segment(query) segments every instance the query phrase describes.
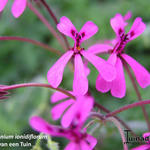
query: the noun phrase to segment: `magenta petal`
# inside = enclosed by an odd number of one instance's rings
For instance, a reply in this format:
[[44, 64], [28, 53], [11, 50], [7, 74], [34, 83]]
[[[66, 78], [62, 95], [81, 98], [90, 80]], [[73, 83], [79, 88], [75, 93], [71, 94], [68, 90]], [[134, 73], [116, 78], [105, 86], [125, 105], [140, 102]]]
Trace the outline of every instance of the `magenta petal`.
[[79, 33], [80, 34], [82, 38], [80, 39], [83, 41], [88, 39], [93, 36], [93, 35], [97, 33], [98, 29], [97, 25], [96, 25], [92, 22], [91, 21], [87, 21], [82, 28]]
[[149, 150], [150, 149], [150, 145], [148, 144], [144, 144], [146, 145], [142, 145], [135, 148], [130, 149], [132, 150]]
[[95, 147], [97, 143], [97, 139], [94, 137], [88, 134], [86, 140], [87, 140], [89, 144], [91, 149], [93, 149]]
[[116, 71], [113, 65], [110, 64], [101, 58], [93, 54], [89, 53], [85, 51], [83, 51], [81, 52], [84, 57], [95, 66], [96, 69], [98, 70], [102, 77], [103, 78], [107, 81], [112, 81], [116, 76]]
[[84, 122], [92, 109], [94, 104], [94, 101], [92, 97], [86, 96], [81, 96], [77, 97], [77, 98], [75, 102], [65, 113], [62, 118], [61, 123], [64, 128], [66, 128], [73, 122], [71, 121], [75, 121], [78, 125], [78, 126], [83, 124], [81, 123], [85, 123]]
[[146, 27], [147, 26], [143, 23], [141, 18], [139, 17], [137, 17], [134, 22], [129, 32], [128, 31], [129, 39], [129, 40], [133, 40], [134, 39], [143, 33]]
[[86, 76], [88, 76], [90, 73], [90, 69], [88, 67], [88, 61], [84, 59], [84, 67]]
[[63, 92], [56, 91], [56, 92], [52, 94], [51, 98], [51, 102], [54, 103], [55, 103], [62, 100], [66, 98], [68, 98], [68, 96], [67, 95], [62, 93]]
[[81, 124], [84, 123], [84, 122], [88, 116], [92, 109], [94, 104], [94, 99], [92, 97], [88, 96], [79, 96], [76, 101], [75, 107], [77, 107], [77, 111], [75, 115], [76, 115], [76, 121]]
[[93, 149], [89, 147], [88, 143], [87, 143], [83, 140], [80, 142], [81, 150], [91, 150]]
[[117, 59], [116, 66], [115, 64], [117, 73], [116, 77], [112, 82], [111, 88], [111, 92], [112, 96], [114, 96], [120, 98], [124, 97], [126, 92], [126, 86], [124, 74], [123, 67], [122, 63], [119, 57]]
[[120, 14], [116, 14], [115, 17], [110, 20], [111, 25], [113, 29], [117, 36], [121, 35], [120, 34], [125, 32], [125, 30], [124, 29], [127, 24], [124, 19], [122, 15]]
[[73, 105], [66, 111], [61, 120], [61, 125], [65, 128], [69, 127], [69, 126], [71, 123], [76, 113], [78, 108], [77, 108], [75, 104]]
[[[37, 131], [40, 132], [47, 134], [50, 134], [51, 136], [64, 137], [70, 139], [70, 137], [67, 130], [64, 129], [59, 127], [59, 126], [52, 125], [48, 123], [44, 120], [41, 118], [37, 116], [33, 116], [35, 117], [31, 117], [29, 122], [31, 127]], [[60, 131], [61, 129], [61, 133]], [[63, 133], [62, 131], [63, 129]]]
[[[100, 74], [99, 74], [96, 81], [96, 89], [101, 92], [104, 93], [108, 92], [111, 88], [112, 82], [109, 82], [103, 79]], [[108, 61], [108, 62], [114, 66], [115, 66], [117, 60], [117, 56], [116, 53], [112, 53], [109, 58]]]
[[27, 0], [15, 0], [14, 2], [11, 10], [14, 17], [18, 18], [24, 11], [26, 7], [27, 3]]
[[51, 85], [56, 88], [58, 87], [62, 80], [64, 69], [69, 60], [72, 56], [73, 55], [73, 51], [67, 51], [64, 55], [59, 58], [59, 60], [57, 60], [57, 62], [52, 66], [48, 72], [47, 77], [48, 81], [50, 84]]
[[144, 133], [143, 136], [144, 138], [149, 137], [150, 137], [150, 132], [146, 132], [148, 133]]
[[73, 87], [73, 91], [75, 95], [82, 95], [86, 94], [86, 93], [88, 90], [88, 82], [87, 77], [85, 73], [85, 68], [83, 64], [81, 56], [78, 54], [76, 54], [74, 60], [75, 69], [74, 74]]
[[32, 128], [39, 132], [41, 132], [47, 134], [54, 135], [55, 137], [55, 133], [54, 130], [55, 132], [55, 127], [49, 124], [44, 120], [41, 118], [37, 116], [35, 116], [30, 119], [30, 124]]
[[133, 71], [137, 81], [142, 88], [145, 88], [150, 85], [150, 75], [148, 71], [140, 64], [134, 59], [126, 54], [122, 54], [122, 56], [128, 64], [129, 64]]
[[72, 23], [67, 17], [63, 16], [62, 18], [61, 16], [60, 22], [61, 23], [57, 24], [57, 29], [62, 33], [65, 35], [66, 35], [74, 39], [74, 36], [77, 31], [73, 24]]
[[5, 7], [8, 1], [9, 0], [1, 0], [0, 5], [0, 11], [2, 11]]
[[108, 92], [110, 90], [111, 86], [111, 82], [108, 82], [102, 78], [100, 74], [99, 74], [96, 80], [96, 89], [101, 92], [104, 93]]
[[59, 104], [58, 104], [51, 109], [51, 114], [53, 119], [56, 120], [60, 118], [63, 113], [70, 105], [74, 103], [74, 100], [70, 99], [71, 100], [67, 100], [63, 102], [62, 102]]
[[128, 11], [126, 15], [125, 13], [124, 19], [125, 21], [130, 19], [132, 16], [132, 12], [130, 11]]
[[79, 145], [74, 142], [70, 142], [65, 148], [64, 150], [80, 150]]
[[115, 66], [117, 59], [117, 54], [116, 53], [112, 53], [109, 58], [108, 61], [108, 62], [114, 66]]
[[92, 46], [88, 48], [87, 52], [91, 53], [96, 54], [107, 52], [112, 49], [113, 49], [113, 47], [109, 45], [105, 44], [94, 44], [96, 45], [92, 45]]

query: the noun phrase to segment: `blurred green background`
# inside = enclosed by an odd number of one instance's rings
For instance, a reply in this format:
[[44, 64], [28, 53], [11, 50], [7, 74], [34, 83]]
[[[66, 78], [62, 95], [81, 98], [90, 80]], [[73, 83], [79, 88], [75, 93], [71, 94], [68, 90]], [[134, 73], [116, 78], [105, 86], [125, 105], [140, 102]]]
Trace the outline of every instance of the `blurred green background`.
[[[99, 32], [83, 45], [85, 48], [99, 40], [99, 41], [116, 37], [109, 23], [110, 19], [117, 13], [124, 15], [131, 10], [133, 15], [129, 22], [130, 27], [137, 16], [142, 17], [147, 26], [145, 32], [139, 37], [127, 45], [126, 52], [137, 60], [150, 71], [150, 0], [72, 0], [46, 0], [56, 14], [58, 19], [62, 16], [67, 16], [71, 20], [78, 30], [81, 28], [86, 21], [91, 20], [99, 26]], [[48, 83], [46, 78], [47, 72], [52, 65], [59, 57], [59, 56], [34, 45], [27, 43], [15, 41], [0, 41], [0, 84], [11, 84], [31, 82], [37, 82]], [[52, 90], [41, 88], [25, 88], [11, 91], [11, 97], [7, 100], [0, 102], [0, 135], [29, 134], [39, 134], [31, 129], [28, 122], [30, 117], [33, 115], [38, 115], [55, 124], [59, 124], [59, 122], [53, 122], [51, 118], [50, 111], [51, 105], [49, 100], [50, 96], [53, 92]], [[14, 19], [11, 14], [10, 10], [11, 4], [9, 3], [0, 18], [0, 36], [22, 36], [41, 41], [63, 52], [65, 51], [60, 46], [57, 41], [44, 25], [39, 20], [28, 8], [19, 19]], [[88, 78], [89, 78], [90, 88], [93, 95], [97, 101], [110, 110], [114, 110], [120, 107], [137, 101], [137, 98], [128, 76], [126, 75], [127, 92], [125, 97], [122, 99], [113, 98], [109, 93], [103, 94], [96, 91], [95, 86], [95, 81], [98, 73], [92, 65], [89, 65], [91, 72]], [[93, 134], [98, 140], [96, 150], [123, 150], [120, 134], [112, 123], [108, 123], [100, 128], [98, 128]], [[136, 132], [138, 136], [141, 136], [143, 132], [148, 132], [140, 107], [120, 113], [118, 116], [122, 119]], [[61, 87], [71, 91], [72, 85], [73, 75], [67, 67], [65, 70], [63, 80]], [[38, 8], [53, 26], [56, 29], [55, 25], [46, 10], [39, 3], [36, 7]], [[145, 100], [150, 98], [150, 87], [143, 89], [139, 88], [143, 99]], [[64, 139], [52, 138], [56, 141], [59, 141], [60, 150], [64, 148]], [[12, 149], [14, 150], [31, 149], [31, 147], [19, 148], [4, 147], [0, 149]], [[149, 104], [145, 107], [150, 115]], [[71, 46], [73, 46], [73, 42], [72, 39], [68, 39]], [[133, 147], [136, 145], [130, 144], [129, 147]], [[32, 140], [33, 146], [35, 141]], [[10, 141], [14, 143], [18, 141]], [[46, 147], [42, 149], [46, 150]], [[1, 143], [3, 142], [0, 138]]]

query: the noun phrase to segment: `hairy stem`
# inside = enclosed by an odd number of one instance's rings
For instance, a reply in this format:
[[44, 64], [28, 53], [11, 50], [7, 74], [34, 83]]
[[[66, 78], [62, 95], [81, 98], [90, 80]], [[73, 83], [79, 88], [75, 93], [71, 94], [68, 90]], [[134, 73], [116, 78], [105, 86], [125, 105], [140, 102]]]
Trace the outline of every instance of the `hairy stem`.
[[62, 48], [67, 49], [65, 45], [64, 44], [64, 43], [61, 38], [60, 38], [58, 34], [55, 30], [43, 15], [29, 2], [28, 1], [27, 5], [32, 12], [42, 21], [49, 30], [54, 36], [58, 41], [59, 43], [62, 47]]
[[58, 54], [56, 55], [61, 55], [61, 52], [51, 47], [46, 44], [42, 43], [38, 41], [27, 38], [22, 37], [10, 36], [2, 36], [1, 38], [0, 36], [0, 40], [14, 40], [18, 41], [27, 42], [41, 47], [45, 49], [50, 51], [51, 52]]
[[[122, 120], [118, 117], [116, 116], [113, 117], [116, 118], [126, 129], [130, 130], [132, 135], [136, 137], [136, 135], [128, 125]], [[110, 110], [109, 110], [100, 104], [99, 104], [95, 102], [95, 107], [96, 107], [102, 110], [107, 113], [110, 113]]]
[[[55, 15], [50, 7], [46, 2], [45, 0], [41, 0], [41, 2], [48, 12], [54, 21], [57, 26], [58, 22], [58, 21]], [[69, 48], [70, 47], [67, 39], [65, 35], [61, 34], [61, 35], [63, 38], [67, 48], [68, 50]]]
[[[135, 79], [132, 74], [126, 62], [124, 60], [123, 62], [124, 66], [129, 76], [132, 83], [134, 89], [136, 93], [138, 100], [138, 101], [142, 101], [142, 98], [136, 83]], [[148, 115], [148, 113], [147, 113], [144, 105], [141, 105], [141, 108], [146, 121], [149, 132], [150, 130], [150, 123]]]
[[105, 117], [108, 118], [106, 117], [111, 117], [119, 113], [124, 111], [138, 106], [142, 106], [148, 104], [150, 104], [150, 100], [146, 100], [142, 101], [131, 104], [124, 106], [114, 111], [107, 114], [106, 115]]
[[68, 96], [73, 99], [75, 99], [75, 95], [74, 97], [72, 94], [65, 90], [60, 88], [55, 88], [48, 84], [42, 83], [22, 83], [22, 84], [8, 85], [7, 87], [7, 85], [0, 87], [1, 90], [5, 91], [19, 88], [28, 87], [43, 87], [52, 89], [60, 92]]
[[126, 143], [126, 140], [123, 129], [122, 129], [121, 125], [118, 120], [112, 117], [109, 118], [105, 121], [109, 121], [113, 122], [118, 129], [119, 132], [121, 136], [124, 149], [124, 150], [128, 150], [128, 147]]

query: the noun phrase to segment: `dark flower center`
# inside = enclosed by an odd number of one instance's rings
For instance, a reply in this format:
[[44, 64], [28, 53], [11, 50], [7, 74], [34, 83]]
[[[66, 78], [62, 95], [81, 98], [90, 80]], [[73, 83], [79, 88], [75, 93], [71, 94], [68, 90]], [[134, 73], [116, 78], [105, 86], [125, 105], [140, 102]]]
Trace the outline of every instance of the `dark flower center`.
[[71, 33], [75, 40], [74, 47], [71, 49], [74, 50], [75, 53], [77, 53], [82, 50], [84, 49], [80, 47], [81, 45], [81, 39], [85, 37], [85, 32], [80, 33], [80, 34], [75, 31], [76, 30], [71, 30]]

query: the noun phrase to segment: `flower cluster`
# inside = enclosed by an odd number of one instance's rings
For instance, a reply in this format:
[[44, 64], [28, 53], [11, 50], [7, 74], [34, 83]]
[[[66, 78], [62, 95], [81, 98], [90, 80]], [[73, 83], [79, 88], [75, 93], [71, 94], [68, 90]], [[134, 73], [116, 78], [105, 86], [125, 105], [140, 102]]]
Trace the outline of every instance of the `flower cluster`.
[[[123, 98], [126, 93], [126, 87], [124, 71], [124, 66], [126, 70], [129, 65], [132, 70], [138, 83], [142, 88], [147, 88], [150, 84], [150, 73], [140, 64], [133, 58], [126, 53], [125, 48], [127, 43], [133, 40], [142, 34], [145, 30], [146, 26], [140, 17], [138, 17], [135, 19], [131, 28], [128, 32], [125, 32], [125, 28], [128, 24], [127, 20], [128, 21], [132, 16], [130, 12], [124, 16], [117, 14], [110, 20], [110, 24], [116, 35], [115, 39], [112, 40], [106, 43], [98, 43], [93, 45], [86, 49], [82, 47], [82, 43], [90, 38], [98, 32], [98, 26], [91, 21], [87, 21], [83, 26], [79, 32], [77, 30], [73, 24], [68, 18], [64, 16], [60, 18], [60, 22], [57, 24], [57, 28], [60, 33], [71, 38], [74, 40], [74, 45], [67, 50], [54, 64], [49, 70], [47, 74], [47, 79], [50, 86], [44, 85], [41, 86], [49, 87], [56, 90], [61, 83], [63, 78], [64, 69], [69, 61], [72, 63], [74, 71], [74, 77], [72, 87], [72, 91], [63, 92], [63, 90], [59, 90], [54, 93], [51, 97], [51, 101], [54, 105], [50, 112], [53, 120], [61, 119], [61, 126], [56, 126], [48, 123], [43, 119], [37, 116], [30, 117], [30, 124], [33, 129], [40, 132], [54, 136], [59, 137], [63, 137], [69, 140], [69, 144], [65, 148], [65, 150], [93, 150], [96, 145], [97, 141], [93, 136], [87, 133], [87, 129], [85, 126], [86, 122], [94, 109], [95, 102], [89, 90], [88, 77], [90, 70], [88, 67], [88, 63], [90, 63], [95, 67], [98, 72], [98, 76], [96, 80], [96, 89], [100, 92], [106, 93], [106, 92], [110, 91], [112, 96], [119, 98]], [[17, 18], [23, 13], [25, 9], [27, 4], [27, 0], [14, 0], [12, 7], [12, 12], [13, 16]], [[7, 90], [22, 87], [18, 85], [11, 87], [6, 87], [0, 84], [0, 99], [6, 99], [8, 94]], [[146, 144], [132, 150], [145, 150], [150, 148], [149, 142]], [[0, 11], [3, 11], [8, 1], [9, 0], [3, 0], [0, 4]], [[97, 55], [102, 53], [107, 53], [110, 55], [107, 61]], [[38, 15], [40, 19], [45, 21], [39, 13], [34, 8], [33, 12], [37, 13]], [[28, 84], [21, 86], [32, 86], [34, 85], [39, 86], [39, 84]], [[146, 137], [150, 135], [150, 133], [147, 133], [142, 136]], [[31, 41], [40, 45], [41, 43]], [[43, 4], [49, 9], [45, 3]], [[69, 94], [73, 96], [69, 98]], [[31, 10], [33, 8], [30, 5]]]
[[[30, 119], [30, 124], [35, 130], [49, 134], [53, 136], [59, 136], [67, 138], [72, 141], [66, 146], [65, 150], [79, 150], [79, 149], [83, 150], [87, 149], [92, 150], [96, 143], [96, 139], [86, 133], [86, 129], [82, 129], [82, 128], [90, 113], [93, 107], [94, 100], [88, 93], [87, 64], [83, 63], [82, 59], [88, 61], [98, 70], [99, 74], [96, 81], [96, 86], [97, 90], [102, 92], [106, 92], [110, 90], [113, 96], [121, 98], [126, 95], [125, 94], [126, 89], [125, 84], [125, 80], [123, 70], [123, 65], [125, 62], [130, 65], [135, 75], [137, 80], [141, 87], [146, 88], [150, 83], [150, 75], [148, 71], [135, 60], [131, 57], [126, 54], [124, 49], [126, 44], [130, 41], [134, 39], [138, 36], [145, 30], [145, 25], [140, 17], [136, 18], [129, 32], [125, 34], [125, 26], [129, 23], [125, 22], [131, 17], [131, 14], [127, 14], [124, 18], [121, 14], [116, 14], [115, 18], [112, 18], [110, 22], [112, 27], [116, 34], [116, 38], [112, 41], [112, 45], [104, 44], [97, 44], [92, 46], [86, 50], [81, 46], [82, 42], [88, 39], [92, 36], [98, 31], [98, 27], [94, 23], [90, 21], [86, 22], [79, 33], [70, 20], [66, 17], [62, 17], [57, 25], [57, 29], [62, 33], [70, 37], [74, 40], [74, 46], [71, 48], [57, 60], [57, 62], [52, 66], [48, 72], [47, 77], [48, 81], [53, 87], [57, 88], [60, 84], [62, 80], [64, 69], [69, 60], [73, 59], [74, 69], [73, 91], [68, 91], [75, 96], [75, 100], [65, 95], [60, 92], [56, 92], [52, 95], [51, 100], [52, 103], [57, 103], [51, 110], [52, 117], [55, 121], [61, 118], [61, 124], [63, 128], [53, 127], [55, 126], [50, 125], [38, 117], [34, 117]], [[104, 52], [108, 52], [109, 50], [112, 53], [107, 61], [95, 55]]]

